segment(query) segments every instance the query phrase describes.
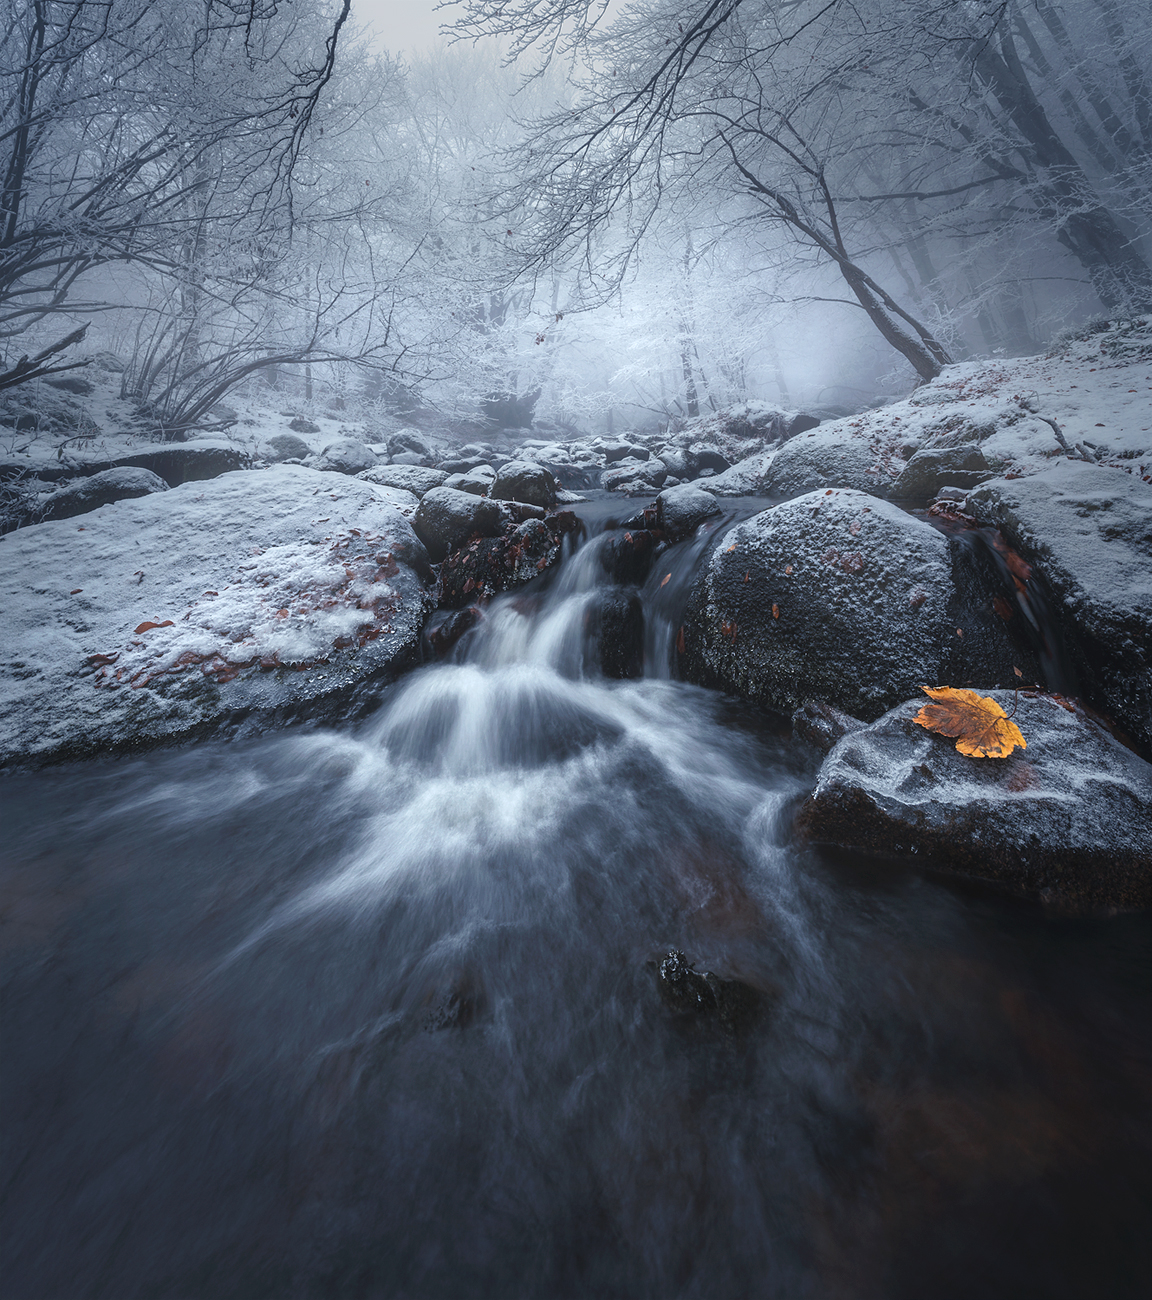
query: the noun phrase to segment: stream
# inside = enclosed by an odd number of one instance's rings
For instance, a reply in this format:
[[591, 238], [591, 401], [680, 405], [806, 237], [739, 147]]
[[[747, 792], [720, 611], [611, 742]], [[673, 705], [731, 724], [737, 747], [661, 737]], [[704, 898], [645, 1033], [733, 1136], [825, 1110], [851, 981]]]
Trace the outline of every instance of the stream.
[[[674, 679], [674, 638], [693, 573], [722, 523], [661, 555], [642, 592], [645, 676], [629, 681], [601, 677], [594, 628], [606, 592], [604, 512], [589, 511], [590, 538], [544, 581], [496, 600], [451, 654], [382, 689], [379, 710], [354, 728], [304, 728], [4, 777], [0, 947], [4, 979], [2, 1219], [7, 1300], [577, 1300], [747, 1300], [1081, 1300], [1146, 1296], [1152, 1274], [1149, 929], [1145, 914], [1071, 918], [943, 874], [798, 846], [789, 825], [820, 763], [778, 717]], [[660, 962], [672, 951], [748, 992], [753, 1011], [735, 1027], [712, 1016], [678, 1014], [661, 992]]]

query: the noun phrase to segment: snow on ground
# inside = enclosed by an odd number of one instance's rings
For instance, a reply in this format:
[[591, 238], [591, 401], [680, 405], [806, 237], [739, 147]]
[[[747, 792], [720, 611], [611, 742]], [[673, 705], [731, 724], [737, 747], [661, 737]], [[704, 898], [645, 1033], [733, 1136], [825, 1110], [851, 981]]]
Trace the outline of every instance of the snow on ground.
[[0, 596], [7, 622], [0, 676], [0, 761], [58, 750], [86, 750], [190, 729], [224, 713], [325, 694], [338, 684], [379, 671], [413, 652], [431, 601], [409, 566], [424, 555], [408, 523], [374, 486], [339, 474], [282, 466], [258, 471], [240, 471], [142, 498], [123, 500], [69, 520], [31, 525], [0, 539]]

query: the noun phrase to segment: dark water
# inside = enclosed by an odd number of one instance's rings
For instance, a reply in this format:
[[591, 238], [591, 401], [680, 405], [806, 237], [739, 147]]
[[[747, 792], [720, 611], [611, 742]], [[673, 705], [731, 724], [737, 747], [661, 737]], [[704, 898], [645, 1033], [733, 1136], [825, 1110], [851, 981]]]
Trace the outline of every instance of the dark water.
[[[499, 600], [453, 662], [424, 668], [390, 690], [379, 714], [355, 732], [293, 731], [254, 743], [210, 744], [3, 780], [4, 1296], [17, 1300], [617, 1297], [813, 1300], [1134, 1297], [1148, 1294], [1150, 1187], [1149, 931], [1146, 916], [1071, 919], [919, 871], [817, 855], [790, 842], [790, 814], [811, 782], [816, 761], [769, 718], [669, 677], [678, 606], [704, 538], [662, 556], [646, 588], [648, 678], [608, 683], [593, 673], [587, 613], [603, 580], [594, 542], [567, 562], [549, 592]], [[650, 963], [675, 946], [704, 968], [757, 990], [762, 1012], [741, 1034], [671, 1014]]]

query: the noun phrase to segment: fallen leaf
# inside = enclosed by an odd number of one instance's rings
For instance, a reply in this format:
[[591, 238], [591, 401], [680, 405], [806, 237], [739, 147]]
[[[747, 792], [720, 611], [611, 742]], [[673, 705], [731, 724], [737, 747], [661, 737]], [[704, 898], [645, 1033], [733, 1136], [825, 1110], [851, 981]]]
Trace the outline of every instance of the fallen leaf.
[[780, 613], [778, 604], [773, 603], [772, 608], [772, 615], [774, 619], [779, 619]]
[[135, 634], [140, 634], [149, 630], [166, 627], [175, 625], [172, 620], [166, 620], [161, 622], [145, 621], [135, 628]]
[[662, 580], [660, 584], [661, 588], [662, 588], [669, 582], [672, 575], [669, 572]]
[[74, 589], [69, 592], [70, 595], [81, 594], [83, 589]]
[[791, 574], [793, 571], [793, 565], [787, 565], [785, 569], [785, 574]]
[[923, 690], [936, 702], [924, 705], [913, 720], [928, 730], [957, 739], [956, 749], [962, 754], [976, 758], [1005, 758], [1018, 747], [1026, 748], [1026, 742], [1020, 730], [996, 701], [971, 690], [944, 687], [932, 688], [925, 686]]

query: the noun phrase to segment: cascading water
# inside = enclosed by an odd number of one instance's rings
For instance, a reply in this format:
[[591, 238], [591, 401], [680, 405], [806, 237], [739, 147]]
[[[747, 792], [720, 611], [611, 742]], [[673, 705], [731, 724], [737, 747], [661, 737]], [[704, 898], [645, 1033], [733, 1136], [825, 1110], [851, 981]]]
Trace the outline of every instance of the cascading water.
[[[498, 598], [447, 661], [421, 669], [387, 690], [381, 710], [358, 730], [299, 732], [10, 778], [1, 790], [9, 836], [4, 887], [7, 1061], [6, 1294], [15, 1298], [574, 1297], [1062, 1297], [1139, 1295], [1139, 1197], [1147, 1192], [1140, 1047], [1130, 1026], [1149, 1003], [1138, 974], [1147, 938], [1137, 919], [1055, 924], [1032, 907], [893, 867], [812, 854], [791, 844], [789, 811], [811, 782], [815, 761], [774, 719], [671, 677], [682, 599], [709, 535], [661, 553], [639, 596], [611, 588], [603, 559], [618, 534], [600, 534], [568, 557], [550, 587]], [[658, 963], [670, 950], [751, 992], [757, 1011], [737, 1033], [714, 1018], [677, 1015], [660, 993]], [[610, 681], [599, 672], [612, 609], [642, 639], [643, 679]]]

